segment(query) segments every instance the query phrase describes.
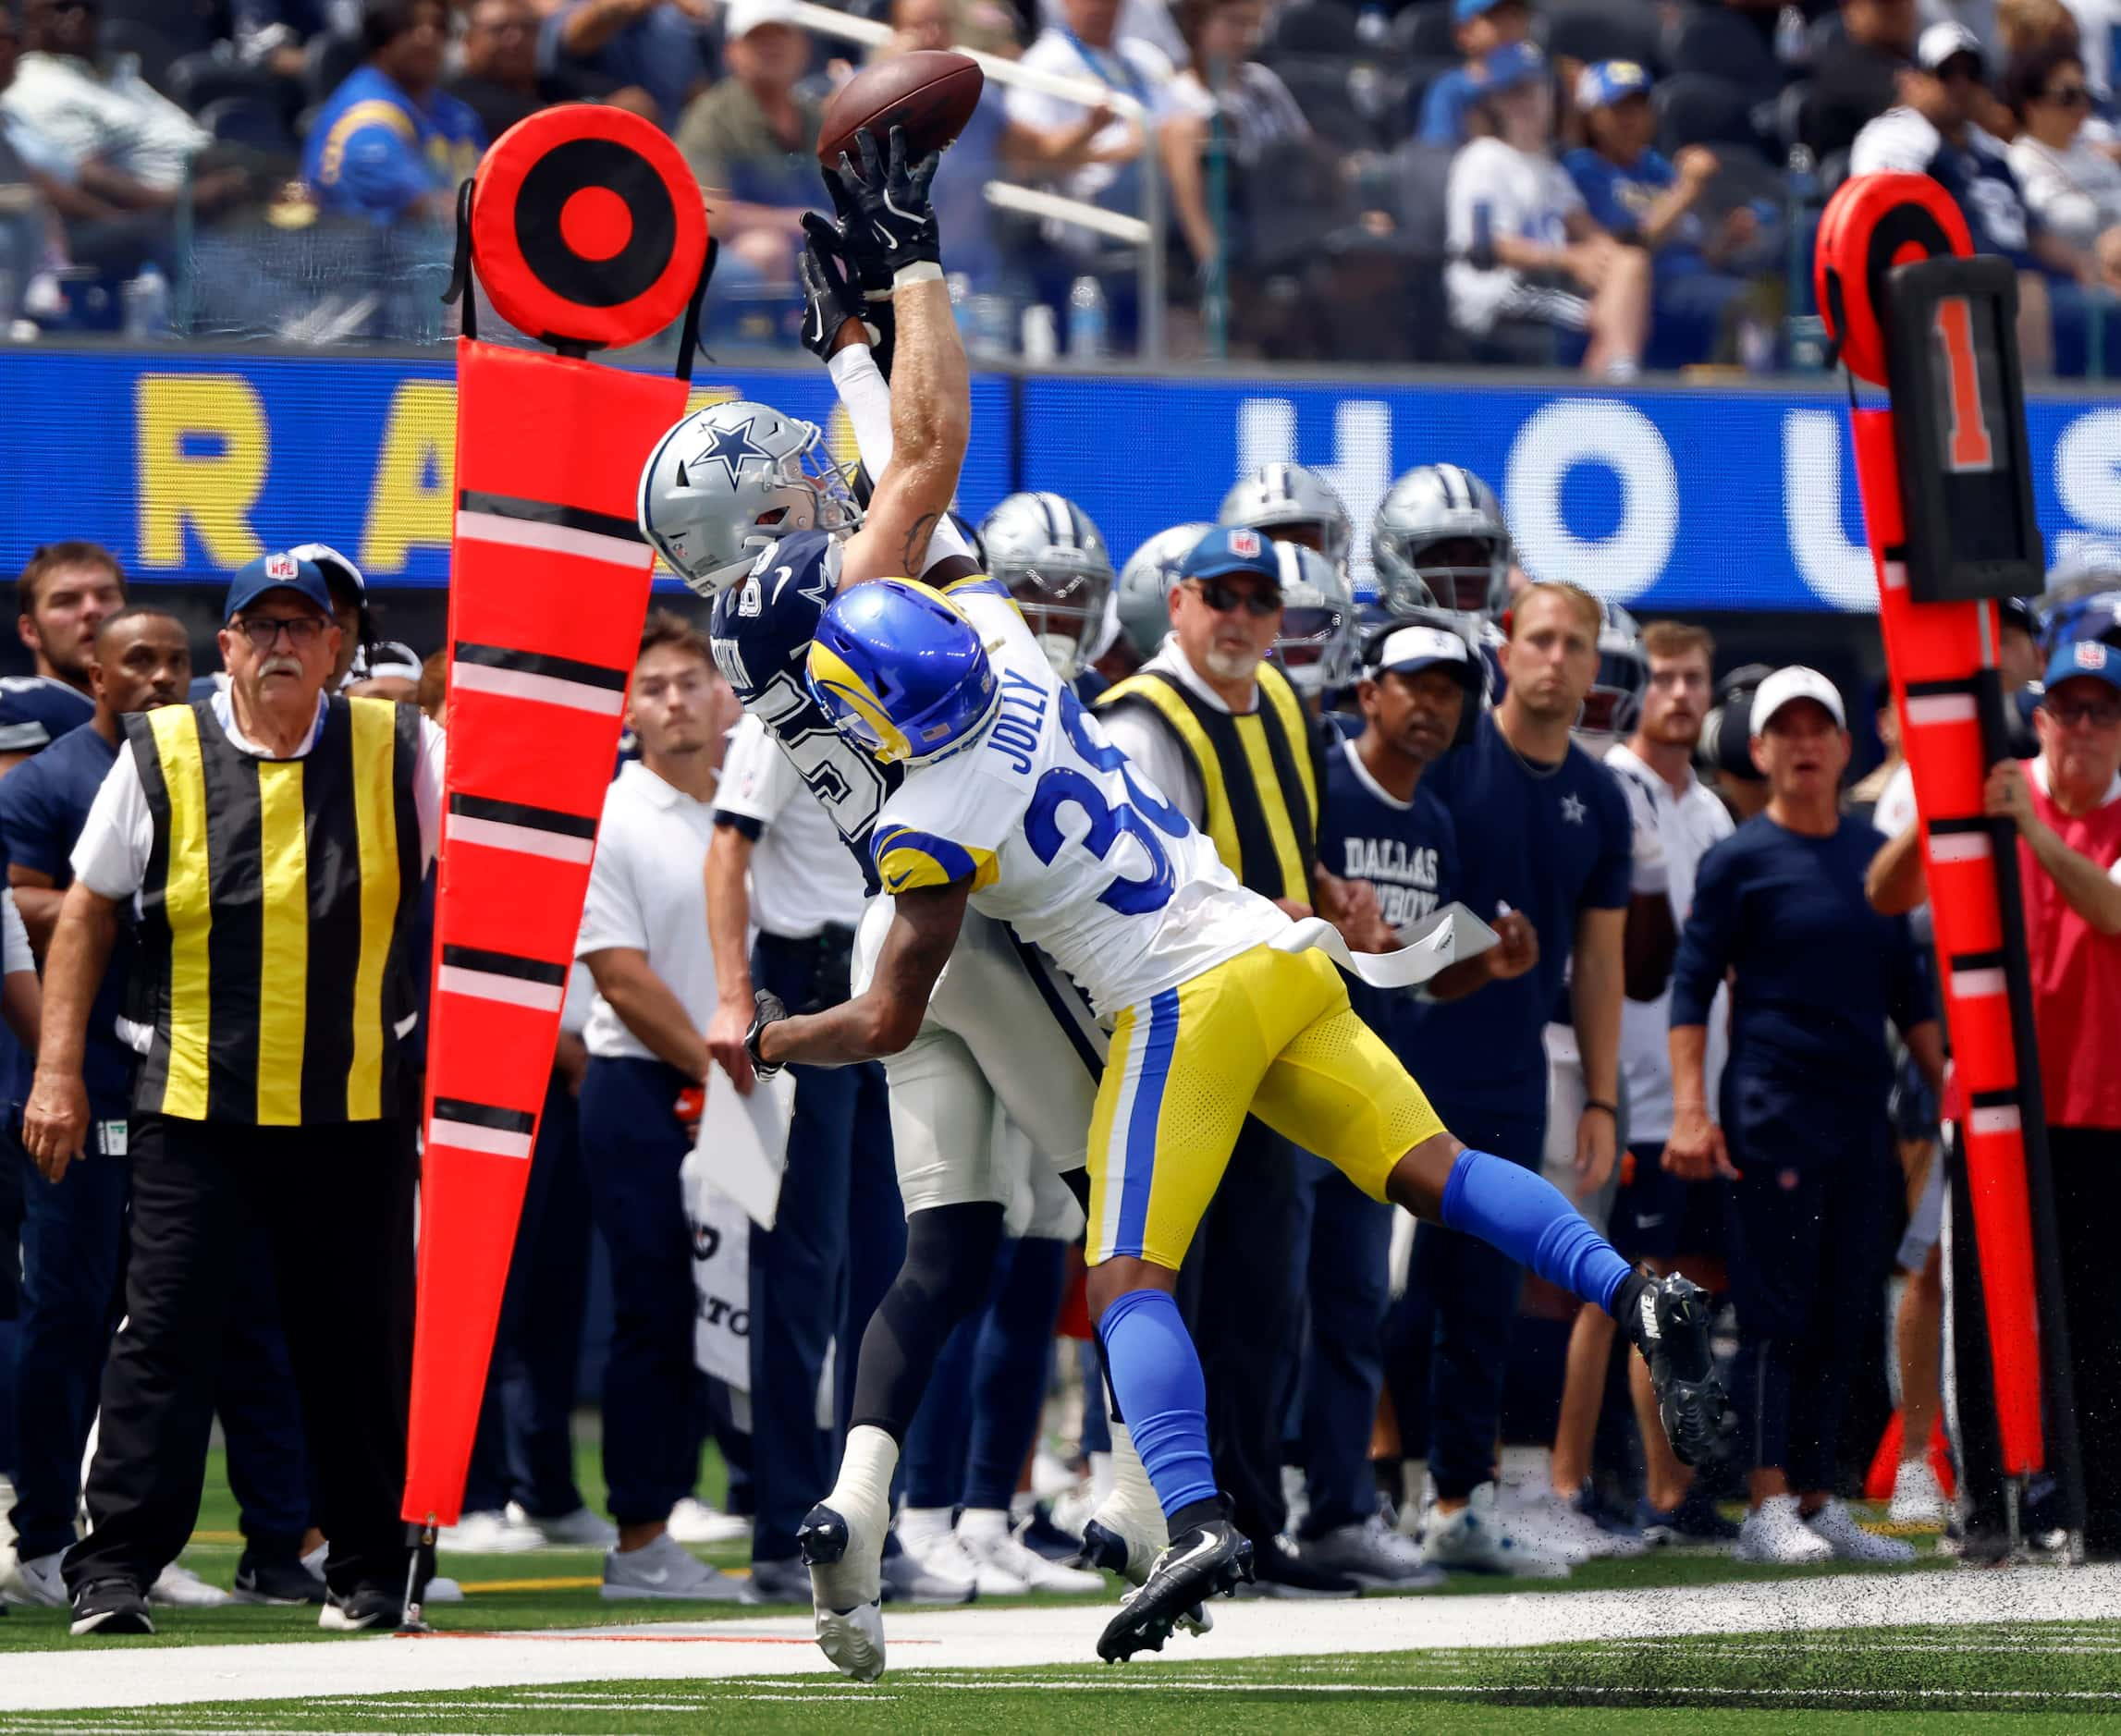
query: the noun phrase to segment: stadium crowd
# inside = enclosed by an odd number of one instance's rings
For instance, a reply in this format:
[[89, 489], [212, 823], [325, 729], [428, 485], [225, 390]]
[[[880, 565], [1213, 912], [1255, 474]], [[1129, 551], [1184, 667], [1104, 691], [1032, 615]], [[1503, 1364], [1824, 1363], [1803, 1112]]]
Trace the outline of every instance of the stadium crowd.
[[[1992, 1558], [2008, 1534], [1965, 1315], [1943, 1324], [1956, 1103], [1936, 1012], [1911, 777], [1895, 753], [1853, 786], [1849, 699], [1809, 667], [1719, 669], [1710, 632], [1526, 578], [1488, 484], [1447, 461], [1400, 477], [1371, 526], [1375, 591], [1358, 603], [1345, 568], [1353, 527], [1329, 483], [1299, 466], [1270, 465], [1117, 564], [1082, 507], [1050, 495], [1014, 495], [965, 533], [1116, 743], [1285, 906], [1327, 915], [1357, 952], [1403, 945], [1455, 902], [1492, 923], [1500, 941], [1415, 994], [1357, 987], [1357, 1009], [1465, 1135], [1554, 1181], [1631, 1261], [1691, 1277], [1718, 1299], [1717, 1346], [1743, 1424], [1727, 1463], [1690, 1471], [1672, 1456], [1645, 1368], [1612, 1327], [1461, 1232], [1404, 1219], [1256, 1121], [1189, 1260], [1182, 1302], [1207, 1369], [1215, 1470], [1254, 1546], [1257, 1592], [1309, 1598], [1427, 1589], [1459, 1572], [1563, 1576], [1587, 1560], [1690, 1547], [1772, 1563], [1910, 1559], [1901, 1531], [1942, 1529], [1946, 1548]], [[798, 1068], [780, 1212], [768, 1229], [720, 1210], [685, 1168], [708, 1098], [751, 1085], [754, 989], [801, 1010], [848, 997], [864, 891], [815, 793], [733, 699], [700, 628], [658, 608], [641, 641], [461, 1519], [439, 1539], [446, 1554], [602, 1547], [607, 1598], [806, 1601], [797, 1530], [832, 1485], [858, 1342], [907, 1251], [891, 1140], [915, 1085], [877, 1067]], [[55, 541], [17, 580], [20, 635], [37, 672], [0, 683], [0, 845], [6, 851], [6, 1135], [0, 1155], [0, 1456], [13, 1543], [0, 1597], [108, 1620], [115, 1577], [159, 1605], [226, 1601], [174, 1559], [195, 1519], [214, 1412], [246, 1539], [235, 1596], [316, 1604], [355, 1627], [396, 1608], [374, 1586], [325, 1585], [321, 1525], [371, 1463], [315, 1449], [358, 1359], [315, 1375], [319, 1333], [356, 1343], [329, 1297], [289, 1311], [266, 1222], [241, 1229], [212, 1309], [182, 1321], [184, 1407], [109, 1351], [120, 1314], [168, 1315], [171, 1245], [129, 1178], [171, 1088], [150, 909], [117, 926], [90, 1008], [39, 996], [76, 876], [121, 913], [140, 875], [110, 867], [120, 747], [178, 737], [136, 715], [220, 716], [286, 639], [323, 691], [405, 702], [446, 735], [442, 660], [385, 640], [354, 562], [321, 544], [264, 556], [230, 581], [219, 672], [99, 546]], [[2047, 611], [2005, 606], [2001, 662], [2024, 740], [1987, 792], [2019, 832], [2095, 1552], [2120, 1550], [2113, 1266], [2101, 1253], [2121, 1109], [2099, 1051], [2121, 1001], [2121, 573], [2090, 561], [2056, 572]], [[1118, 1473], [1081, 1299], [1083, 1213], [1029, 1160], [1000, 1252], [906, 1433], [885, 1595], [915, 1602], [1104, 1589], [1084, 1524]], [[599, 1430], [605, 1512], [576, 1484], [577, 1385], [596, 1241], [610, 1276]], [[416, 997], [403, 1053], [411, 1075], [374, 1138], [412, 1161], [424, 1027]], [[1956, 1458], [1943, 1448], [1945, 1336], [1959, 1349]], [[749, 1241], [734, 1296], [703, 1275], [729, 1237]], [[749, 1576], [708, 1566], [688, 1546], [749, 1539]], [[932, 1138], [976, 1140], [965, 1106], [937, 1098]], [[719, 1507], [700, 1498], [706, 1442], [728, 1468]], [[423, 983], [428, 951], [415, 913], [403, 943]], [[80, 1155], [47, 1136], [73, 1100]], [[173, 1209], [160, 1144], [154, 1214]], [[1847, 1501], [1888, 1501], [1882, 1531]], [[398, 1400], [372, 1386], [367, 1428]]]
[[800, 321], [794, 267], [825, 99], [865, 57], [958, 44], [1111, 93], [1097, 103], [993, 80], [944, 171], [960, 321], [979, 357], [1087, 360], [1134, 349], [1141, 317], [1135, 243], [987, 202], [989, 182], [1048, 191], [1126, 218], [1159, 211], [1170, 354], [1576, 366], [1609, 377], [1715, 361], [1761, 372], [1804, 359], [1811, 235], [1825, 197], [1848, 173], [1889, 166], [1935, 176], [1960, 203], [1977, 244], [2020, 267], [2023, 350], [2033, 372], [2104, 373], [2121, 275], [2121, 149], [2114, 130], [2112, 0], [856, 0], [849, 11], [890, 31], [874, 49], [802, 29], [778, 0], [8, 0], [0, 6], [0, 318], [18, 339], [47, 330], [118, 329], [320, 341], [439, 338], [456, 186], [499, 131], [552, 102], [619, 104], [668, 129], [699, 178], [724, 250], [709, 300], [711, 339], [791, 348]]

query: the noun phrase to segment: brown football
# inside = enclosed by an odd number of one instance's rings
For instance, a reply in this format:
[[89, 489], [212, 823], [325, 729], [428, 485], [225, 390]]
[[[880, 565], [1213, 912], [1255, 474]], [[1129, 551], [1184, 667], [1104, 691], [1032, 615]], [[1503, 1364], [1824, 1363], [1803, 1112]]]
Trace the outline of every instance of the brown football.
[[865, 130], [872, 134], [882, 155], [892, 126], [904, 127], [910, 162], [953, 141], [972, 116], [984, 86], [984, 73], [968, 55], [951, 51], [920, 49], [883, 62], [856, 74], [831, 97], [823, 115], [818, 153], [821, 164], [835, 165], [843, 151], [859, 170], [861, 159], [855, 135]]

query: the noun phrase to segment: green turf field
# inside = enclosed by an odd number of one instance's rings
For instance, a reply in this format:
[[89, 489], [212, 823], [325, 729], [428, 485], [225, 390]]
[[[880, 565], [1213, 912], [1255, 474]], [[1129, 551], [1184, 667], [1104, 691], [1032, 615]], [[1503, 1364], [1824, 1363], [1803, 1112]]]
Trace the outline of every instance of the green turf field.
[[2121, 1706], [2121, 1640], [2103, 1623], [2029, 1627], [1886, 1629], [1857, 1635], [1759, 1635], [1526, 1648], [1011, 1671], [897, 1671], [871, 1689], [828, 1678], [626, 1681], [460, 1693], [196, 1705], [109, 1713], [0, 1714], [0, 1728], [19, 1732], [395, 1732], [505, 1731], [510, 1736], [587, 1736], [697, 1728], [733, 1732], [826, 1728], [838, 1731], [1009, 1732], [1011, 1736], [1073, 1735], [1088, 1723], [1142, 1732], [1263, 1731], [1317, 1728], [1341, 1731], [1764, 1731], [1933, 1728], [1949, 1714], [1954, 1730], [2036, 1731], [2108, 1729]]

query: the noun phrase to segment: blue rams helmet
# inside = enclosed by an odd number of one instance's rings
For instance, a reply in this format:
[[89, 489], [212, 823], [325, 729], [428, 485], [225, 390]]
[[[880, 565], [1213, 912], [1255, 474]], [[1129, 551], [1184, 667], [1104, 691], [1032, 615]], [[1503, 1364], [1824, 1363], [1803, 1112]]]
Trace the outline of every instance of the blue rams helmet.
[[943, 593], [917, 581], [892, 579], [857, 584], [835, 599], [821, 618], [807, 657], [806, 677], [811, 694], [838, 729], [880, 761], [918, 766], [953, 752], [976, 740], [999, 705], [999, 689], [978, 630]]

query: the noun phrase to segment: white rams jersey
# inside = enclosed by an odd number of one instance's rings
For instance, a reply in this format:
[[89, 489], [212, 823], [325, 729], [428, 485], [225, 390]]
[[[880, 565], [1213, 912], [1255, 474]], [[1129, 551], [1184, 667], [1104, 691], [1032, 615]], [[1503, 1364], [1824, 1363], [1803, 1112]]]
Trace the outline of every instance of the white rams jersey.
[[877, 817], [873, 849], [883, 890], [892, 893], [973, 876], [973, 905], [1045, 950], [1106, 1017], [1180, 984], [1285, 931], [1290, 920], [1275, 904], [1241, 886], [1218, 857], [1211, 842], [1138, 771], [1056, 675], [1003, 585], [979, 578], [949, 588], [949, 594], [983, 636], [1000, 691], [999, 712], [973, 746], [909, 772]]

